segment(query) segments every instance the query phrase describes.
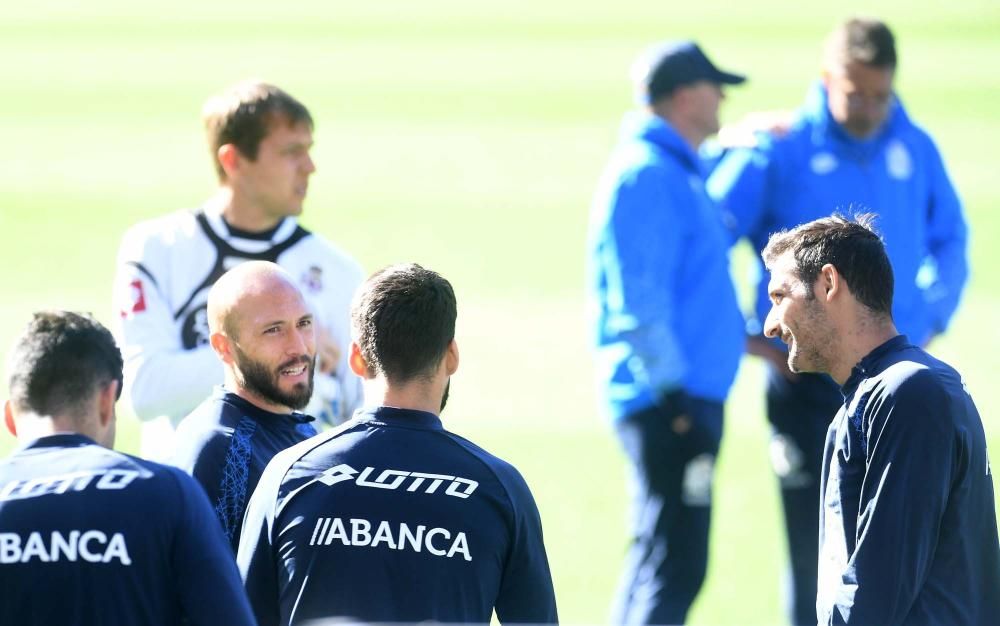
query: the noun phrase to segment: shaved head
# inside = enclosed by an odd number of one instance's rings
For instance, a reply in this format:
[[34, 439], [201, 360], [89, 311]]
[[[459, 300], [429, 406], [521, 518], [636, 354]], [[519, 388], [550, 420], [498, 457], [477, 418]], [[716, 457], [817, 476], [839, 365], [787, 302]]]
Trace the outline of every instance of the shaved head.
[[274, 263], [263, 261], [250, 261], [241, 264], [225, 273], [213, 286], [209, 292], [207, 306], [209, 329], [211, 333], [222, 333], [234, 339], [238, 339], [242, 319], [246, 318], [247, 310], [256, 309], [259, 302], [293, 295], [301, 300], [301, 295], [292, 277], [283, 269]]
[[291, 276], [276, 264], [262, 261], [250, 261], [239, 265], [222, 276], [209, 291], [207, 308], [211, 344], [227, 369], [226, 383], [232, 390], [262, 408], [276, 412], [301, 409], [306, 406], [312, 393], [315, 362], [315, 342], [313, 314]]

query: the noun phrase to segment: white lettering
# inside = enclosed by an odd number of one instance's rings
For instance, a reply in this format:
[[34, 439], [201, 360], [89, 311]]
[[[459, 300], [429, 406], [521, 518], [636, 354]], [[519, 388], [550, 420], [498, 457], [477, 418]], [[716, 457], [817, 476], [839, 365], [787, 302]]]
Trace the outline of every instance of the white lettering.
[[[446, 490], [445, 494], [463, 498], [467, 498], [475, 491], [478, 486], [478, 482], [464, 478], [456, 477]], [[461, 492], [458, 491], [461, 485], [465, 485]]]
[[444, 480], [452, 480], [456, 477], [449, 475], [433, 474], [429, 473], [413, 472], [411, 474], [415, 479], [411, 485], [407, 490], [412, 492], [416, 490], [425, 478], [434, 480], [426, 490], [425, 493], [434, 493]]
[[347, 546], [352, 544], [351, 543], [348, 538], [344, 524], [340, 518], [333, 518], [331, 530], [325, 541], [325, 545], [330, 545], [334, 539], [340, 539], [343, 545]]
[[425, 545], [428, 551], [433, 554], [439, 556], [446, 556], [446, 551], [437, 549], [433, 544], [432, 537], [439, 534], [444, 536], [445, 541], [446, 540], [450, 539], [450, 533], [448, 530], [441, 528], [434, 528], [425, 535]]
[[446, 557], [452, 558], [457, 553], [461, 553], [466, 561], [473, 561], [469, 552], [466, 536], [464, 532], [459, 532]]
[[396, 543], [394, 538], [393, 538], [391, 529], [387, 521], [382, 521], [379, 525], [374, 536], [371, 543], [371, 547], [376, 547], [381, 542], [385, 542], [391, 549], [396, 549]]
[[102, 476], [96, 485], [97, 489], [112, 490], [118, 490], [123, 489], [134, 480], [139, 477], [139, 473], [135, 471], [125, 470], [110, 470]]
[[377, 470], [370, 466], [359, 472], [347, 464], [340, 464], [323, 472], [317, 480], [322, 483], [331, 486], [341, 482], [352, 481], [358, 486], [390, 490], [398, 490], [405, 482], [408, 477], [412, 479], [406, 488], [407, 492], [416, 492], [423, 487], [424, 493], [431, 494], [437, 493], [439, 488], [446, 480], [450, 483], [443, 493], [447, 495], [460, 498], [468, 498], [477, 488], [479, 483], [473, 480], [449, 475], [389, 469], [382, 470], [375, 479], [371, 478]]
[[96, 563], [101, 561], [102, 555], [89, 551], [88, 543], [93, 540], [97, 540], [98, 543], [102, 544], [106, 543], [107, 539], [106, 535], [102, 532], [97, 530], [91, 530], [83, 533], [79, 541], [78, 546], [79, 553], [82, 558], [87, 561]]
[[21, 555], [20, 542], [20, 536], [15, 533], [0, 533], [0, 563], [5, 564], [15, 563], [20, 560]]
[[80, 533], [78, 530], [71, 531], [68, 541], [62, 534], [56, 531], [52, 532], [51, 541], [51, 560], [54, 561], [60, 560], [59, 554], [61, 551], [66, 560], [77, 561], [77, 543]]
[[400, 523], [400, 537], [398, 547], [400, 550], [404, 549], [406, 542], [410, 543], [410, 548], [416, 552], [421, 552], [423, 537], [426, 526], [422, 525], [418, 525], [416, 534], [411, 533], [409, 526], [405, 523]]
[[28, 562], [32, 557], [36, 557], [45, 562], [50, 562], [48, 550], [39, 532], [33, 532], [29, 534], [24, 550], [23, 550], [20, 561], [23, 563]]
[[350, 480], [357, 474], [357, 470], [345, 464], [341, 464], [323, 472], [321, 476], [318, 480], [326, 485], [331, 486], [343, 481]]
[[351, 535], [351, 545], [364, 546], [370, 544], [371, 540], [370, 530], [371, 526], [370, 522], [363, 519], [351, 518], [350, 523], [352, 528]]
[[131, 561], [123, 535], [120, 533], [114, 533], [111, 538], [106, 551], [103, 557], [102, 562], [106, 563], [110, 562], [112, 558], [118, 558], [123, 565], [131, 565]]
[[[360, 486], [372, 487], [384, 489], [397, 489], [409, 474], [409, 472], [387, 469], [381, 473], [376, 481], [368, 481], [367, 478], [375, 469], [371, 467], [367, 467], [357, 479], [357, 484]], [[395, 476], [395, 480], [391, 483], [386, 483], [387, 478], [391, 476]]]
[[16, 533], [0, 533], [0, 564], [27, 563], [34, 559], [41, 562], [76, 561], [80, 559], [93, 563], [108, 563], [117, 558], [124, 566], [132, 563], [124, 536], [120, 533], [114, 533], [108, 542], [107, 534], [99, 530], [71, 530], [67, 536], [58, 531], [51, 531], [48, 544], [43, 534], [37, 531], [29, 533], [22, 546], [22, 536]]

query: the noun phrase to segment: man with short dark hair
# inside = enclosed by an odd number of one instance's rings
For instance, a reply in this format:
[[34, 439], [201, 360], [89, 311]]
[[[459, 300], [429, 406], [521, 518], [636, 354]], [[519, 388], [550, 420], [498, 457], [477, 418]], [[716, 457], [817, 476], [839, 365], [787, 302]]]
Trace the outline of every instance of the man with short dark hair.
[[[967, 278], [967, 229], [960, 204], [937, 149], [929, 135], [910, 119], [893, 87], [898, 67], [895, 39], [884, 21], [854, 17], [837, 26], [825, 44], [821, 78], [811, 89], [790, 130], [783, 136], [760, 136], [756, 147], [731, 151], [713, 171], [707, 187], [731, 219], [735, 238], [746, 237], [758, 252], [763, 249], [771, 233], [842, 210], [876, 211], [896, 277], [893, 315], [899, 327], [916, 345], [924, 346], [945, 329], [957, 307]], [[791, 569], [790, 618], [796, 625], [815, 624], [815, 596], [820, 468], [827, 426], [843, 400], [835, 384], [826, 375], [788, 371], [784, 346], [761, 335], [761, 323], [768, 309], [766, 272], [760, 271], [755, 315], [748, 325], [750, 351], [767, 359], [766, 408], [772, 428], [771, 461], [780, 483]]]
[[728, 239], [717, 208], [705, 192], [703, 169], [697, 151], [704, 140], [719, 130], [718, 114], [723, 85], [743, 83], [744, 77], [718, 70], [696, 44], [688, 41], [659, 45], [638, 59], [632, 75], [644, 110], [626, 118], [621, 139], [605, 171], [593, 203], [588, 246], [591, 319], [602, 399], [633, 467], [632, 542], [610, 621], [617, 624], [682, 624], [706, 577], [714, 468], [723, 430], [723, 404], [734, 379], [744, 346], [743, 323], [729, 274]]
[[413, 264], [389, 267], [373, 275], [357, 293], [352, 310], [351, 369], [363, 378], [368, 406], [346, 424], [277, 455], [265, 471], [248, 507], [238, 561], [256, 617], [262, 626], [301, 624], [320, 617], [343, 617], [368, 622], [442, 622], [489, 623], [493, 610], [502, 623], [555, 623], [558, 617], [538, 512], [528, 486], [514, 467], [466, 440], [443, 429], [439, 415], [445, 405], [451, 380], [460, 360], [454, 337], [457, 306], [451, 284], [438, 274]]
[[224, 272], [241, 262], [256, 260], [276, 262], [292, 274], [315, 314], [318, 362], [316, 388], [309, 411], [325, 422], [336, 423], [349, 417], [361, 400], [360, 382], [349, 371], [346, 354], [349, 337], [349, 300], [364, 274], [353, 259], [321, 237], [302, 228], [295, 219], [301, 212], [314, 166], [310, 153], [313, 142], [313, 118], [302, 103], [274, 85], [252, 81], [240, 83], [209, 99], [202, 111], [206, 137], [219, 182], [217, 193], [196, 211], [182, 211], [135, 225], [122, 238], [115, 281], [116, 333], [123, 347], [127, 376], [126, 400], [142, 422], [141, 452], [149, 458], [168, 459], [172, 451], [176, 424], [223, 381], [223, 372], [210, 347], [206, 303], [207, 291]]
[[226, 381], [181, 422], [172, 463], [189, 473], [204, 487], [233, 551], [237, 550], [246, 504], [267, 464], [275, 454], [315, 434], [312, 417], [301, 412], [306, 407], [313, 392], [316, 345], [314, 316], [291, 276], [275, 264], [262, 261], [248, 261], [227, 272], [213, 286], [208, 295], [207, 309], [211, 346], [223, 366]]
[[90, 317], [69, 312], [37, 312], [22, 335], [16, 340], [8, 359], [10, 397], [4, 408], [6, 426], [19, 440], [22, 446], [0, 464], [0, 624], [49, 624], [154, 625], [251, 625], [254, 621], [236, 570], [205, 497], [195, 482], [178, 470], [112, 451], [115, 437], [115, 404], [122, 386], [123, 360], [110, 332]]
[[761, 255], [771, 274], [768, 291], [772, 306], [765, 321], [764, 334], [788, 344], [787, 366], [791, 371], [829, 374], [845, 398], [828, 431], [822, 465], [819, 578], [816, 606], [820, 624], [955, 624], [987, 626], [1000, 620], [1000, 557], [992, 477], [981, 418], [958, 372], [912, 344], [896, 330], [893, 320], [893, 270], [882, 242], [870, 225], [871, 215], [852, 222], [838, 216], [817, 220], [771, 236]]

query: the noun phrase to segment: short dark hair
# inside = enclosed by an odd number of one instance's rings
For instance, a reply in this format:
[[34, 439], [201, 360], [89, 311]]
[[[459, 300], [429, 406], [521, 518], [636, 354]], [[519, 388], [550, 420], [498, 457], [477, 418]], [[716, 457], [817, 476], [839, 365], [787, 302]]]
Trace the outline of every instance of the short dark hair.
[[111, 333], [91, 316], [67, 311], [42, 311], [34, 314], [26, 329], [15, 342], [8, 359], [10, 399], [19, 410], [31, 412], [41, 416], [68, 415], [77, 416], [97, 391], [112, 381], [117, 381], [120, 396], [123, 379], [123, 359]]
[[779, 257], [790, 251], [795, 259], [797, 277], [808, 287], [812, 287], [825, 264], [832, 264], [845, 279], [849, 289], [856, 299], [874, 313], [891, 316], [894, 284], [893, 271], [882, 240], [874, 228], [874, 213], [855, 215], [853, 220], [838, 214], [806, 223], [792, 229], [772, 234], [761, 255], [767, 268], [771, 268]]
[[451, 284], [439, 274], [415, 264], [401, 264], [385, 268], [372, 275], [361, 287], [355, 297], [352, 307], [352, 322], [354, 336], [363, 356], [375, 375], [384, 375], [389, 382], [404, 383], [419, 377], [429, 377], [440, 362], [454, 338], [457, 313], [457, 301]]
[[839, 25], [829, 36], [826, 43], [825, 56], [827, 67], [843, 67], [854, 61], [871, 67], [895, 69], [898, 61], [893, 33], [885, 23], [880, 20], [872, 18], [854, 17]]
[[288, 93], [273, 85], [254, 81], [240, 83], [209, 99], [203, 107], [202, 116], [211, 157], [220, 180], [225, 180], [225, 173], [217, 157], [218, 149], [225, 144], [233, 144], [242, 155], [251, 160], [256, 160], [261, 141], [265, 138], [272, 125], [280, 121], [292, 126], [305, 123], [311, 129], [315, 125], [307, 108]]

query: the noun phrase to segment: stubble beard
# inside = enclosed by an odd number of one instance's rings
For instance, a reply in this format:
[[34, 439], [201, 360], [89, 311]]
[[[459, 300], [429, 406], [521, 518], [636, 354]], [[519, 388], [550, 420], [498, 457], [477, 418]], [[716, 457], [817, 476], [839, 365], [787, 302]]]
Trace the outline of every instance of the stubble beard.
[[[301, 410], [307, 406], [312, 396], [315, 368], [315, 357], [303, 356], [286, 362], [273, 370], [266, 364], [251, 358], [234, 345], [237, 380], [241, 387], [273, 403], [296, 410]], [[280, 371], [303, 363], [307, 365], [308, 377], [306, 382], [296, 383], [291, 391], [285, 391], [280, 386]]]

